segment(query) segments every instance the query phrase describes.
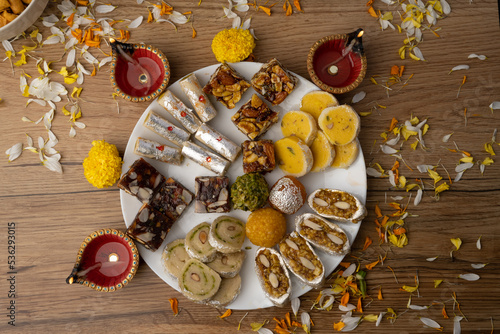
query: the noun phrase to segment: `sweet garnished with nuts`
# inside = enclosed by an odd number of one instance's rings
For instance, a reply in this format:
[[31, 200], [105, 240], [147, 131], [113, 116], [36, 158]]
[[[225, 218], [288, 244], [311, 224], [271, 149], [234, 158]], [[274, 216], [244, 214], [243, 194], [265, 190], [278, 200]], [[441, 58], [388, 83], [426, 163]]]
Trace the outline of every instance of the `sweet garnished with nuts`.
[[249, 102], [245, 104], [230, 118], [240, 131], [246, 135], [251, 140], [255, 140], [266, 132], [270, 126], [278, 121], [278, 113], [272, 110], [255, 94], [254, 94]]
[[282, 306], [288, 299], [291, 289], [291, 282], [283, 260], [276, 250], [268, 248], [259, 248], [256, 253], [255, 262], [255, 269], [261, 285], [267, 297], [277, 306]]
[[318, 189], [309, 196], [308, 202], [310, 207], [318, 214], [323, 217], [335, 219], [342, 222], [351, 222], [356, 223], [362, 220], [366, 215], [366, 210], [363, 204], [354, 196], [347, 192], [333, 189]]
[[268, 140], [250, 141], [248, 140], [242, 143], [243, 161], [243, 169], [244, 173], [259, 172], [265, 173], [274, 170], [275, 166], [275, 159], [274, 146], [272, 140]]
[[258, 72], [252, 77], [251, 81], [253, 88], [263, 96], [267, 100], [274, 105], [280, 104], [293, 90], [297, 84], [298, 81], [296, 77], [286, 70], [284, 66], [275, 58], [272, 58], [268, 63], [264, 64]]
[[222, 63], [211, 77], [208, 83], [204, 86], [203, 90], [206, 94], [210, 94], [216, 97], [216, 99], [230, 109], [234, 108], [236, 103], [240, 101], [243, 94], [250, 86], [250, 83], [248, 82], [238, 73], [226, 63]]

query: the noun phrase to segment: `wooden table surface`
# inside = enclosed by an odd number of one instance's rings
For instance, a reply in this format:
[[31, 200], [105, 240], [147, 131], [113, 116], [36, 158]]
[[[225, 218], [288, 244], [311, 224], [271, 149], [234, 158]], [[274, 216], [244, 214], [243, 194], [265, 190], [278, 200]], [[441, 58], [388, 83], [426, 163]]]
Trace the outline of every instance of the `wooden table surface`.
[[[435, 201], [432, 180], [428, 174], [418, 172], [416, 166], [422, 164], [438, 165], [437, 172], [448, 180], [444, 167], [453, 181], [461, 153], [448, 151], [456, 146], [472, 155], [475, 162], [490, 156], [484, 147], [500, 123], [500, 111], [490, 111], [489, 104], [500, 99], [500, 35], [497, 2], [493, 0], [451, 1], [452, 13], [437, 23], [439, 38], [427, 30], [419, 47], [427, 61], [401, 60], [397, 54], [405, 36], [390, 28], [382, 32], [378, 20], [369, 15], [365, 1], [301, 0], [303, 11], [285, 17], [281, 0], [272, 8], [272, 16], [252, 8], [241, 17], [249, 17], [258, 39], [254, 53], [257, 61], [263, 62], [275, 56], [292, 71], [307, 78], [306, 57], [314, 42], [326, 35], [351, 32], [361, 26], [366, 30], [363, 39], [369, 66], [366, 78], [355, 91], [337, 97], [341, 103], [349, 103], [356, 92], [365, 91], [367, 96], [353, 107], [360, 113], [372, 113], [361, 118], [360, 140], [367, 166], [376, 162], [388, 171], [397, 159], [380, 151], [381, 133], [387, 130], [393, 117], [402, 123], [414, 116], [427, 121], [430, 127], [424, 138], [427, 149], [410, 149], [413, 139], [403, 145], [400, 153], [412, 170], [401, 164], [399, 171], [411, 184], [418, 177], [426, 186], [421, 204], [413, 205], [416, 191], [394, 190], [387, 178], [368, 177], [367, 202], [368, 214], [345, 261], [366, 265], [385, 255], [385, 261], [367, 272], [368, 297], [363, 301], [364, 315], [377, 314], [391, 307], [399, 316], [393, 324], [385, 317], [377, 328], [373, 322], [363, 321], [355, 331], [379, 333], [423, 333], [436, 331], [425, 327], [419, 318], [426, 317], [437, 321], [447, 333], [453, 332], [453, 317], [461, 314], [452, 301], [455, 293], [464, 316], [461, 325], [464, 333], [489, 333], [500, 327], [499, 242], [500, 165], [495, 157], [482, 176], [476, 164]], [[94, 140], [105, 139], [123, 153], [132, 130], [147, 104], [135, 104], [120, 99], [118, 114], [109, 79], [109, 69], [106, 65], [94, 76], [85, 78], [81, 97], [82, 121], [87, 127], [70, 139], [68, 118], [61, 113], [64, 102], [58, 103], [52, 129], [59, 139], [56, 149], [62, 154], [63, 174], [52, 172], [40, 165], [37, 155], [27, 151], [10, 164], [5, 157], [1, 159], [0, 188], [1, 217], [0, 262], [1, 330], [31, 333], [143, 332], [154, 333], [236, 333], [241, 318], [241, 333], [251, 333], [250, 323], [269, 321], [265, 328], [274, 329], [273, 317], [283, 318], [291, 306], [244, 311], [236, 309], [231, 316], [220, 320], [221, 311], [191, 302], [161, 280], [145, 263], [141, 263], [134, 279], [125, 288], [113, 293], [99, 293], [85, 287], [65, 284], [65, 280], [72, 269], [80, 243], [92, 231], [107, 227], [125, 230], [117, 186], [104, 189], [93, 188], [84, 178], [82, 163]], [[210, 47], [212, 39], [218, 31], [231, 27], [231, 20], [223, 17], [224, 0], [180, 1], [172, 0], [170, 4], [180, 12], [193, 11], [197, 36], [192, 38], [191, 24], [179, 25], [177, 33], [169, 23], [145, 23], [131, 31], [130, 42], [152, 43], [166, 54], [172, 69], [171, 83], [197, 69], [216, 63]], [[9, 60], [0, 63], [1, 150], [5, 151], [17, 142], [26, 143], [25, 132], [33, 138], [47, 137], [45, 127], [21, 121], [23, 116], [36, 120], [49, 109], [33, 103], [25, 108], [27, 98], [20, 94], [19, 79], [23, 71], [36, 78], [36, 59], [28, 57], [28, 64], [12, 69]], [[403, 204], [411, 215], [404, 220], [409, 242], [404, 249], [378, 242], [375, 220], [375, 204], [388, 216], [395, 211], [388, 203], [395, 201]], [[319, 291], [312, 291], [302, 296], [300, 312], [308, 311], [314, 323], [311, 333], [331, 333], [343, 313], [335, 304], [331, 311], [309, 310]], [[128, 0], [111, 2], [119, 7], [112, 12], [98, 16], [132, 20], [141, 15], [147, 18], [147, 5]], [[384, 88], [371, 82], [370, 76], [380, 81], [389, 76], [392, 65], [405, 65], [404, 81], [414, 74], [406, 86], [399, 84], [387, 95]], [[64, 65], [63, 44], [40, 47], [29, 54], [54, 62], [51, 66], [58, 71]], [[15, 223], [15, 274], [8, 274], [8, 231], [10, 223]], [[421, 311], [407, 309], [410, 293], [401, 290], [402, 286], [415, 286], [415, 275], [419, 278], [419, 293], [413, 293], [412, 304], [433, 306]], [[374, 9], [395, 11], [394, 23], [402, 23], [394, 8], [375, 0]], [[460, 238], [464, 243], [450, 258], [451, 238]], [[480, 275], [479, 281], [467, 281], [456, 277], [467, 272]], [[178, 298], [180, 313], [174, 317], [168, 299]], [[56, 2], [50, 2], [43, 15], [59, 14]], [[470, 64], [470, 70], [448, 73], [455, 65]], [[15, 327], [9, 324], [10, 306], [15, 301]], [[468, 59], [471, 53], [486, 55], [488, 60]], [[28, 42], [18, 41], [11, 42], [17, 52]], [[37, 21], [45, 40], [51, 33]], [[373, 239], [373, 244], [362, 252], [366, 237]], [[487, 263], [483, 269], [473, 269], [470, 264]], [[52, 73], [51, 80], [62, 82], [62, 76]], [[442, 137], [452, 133], [449, 143], [442, 143]], [[434, 280], [444, 280], [440, 287], [434, 288]], [[381, 286], [384, 300], [376, 299]], [[456, 97], [465, 74], [467, 80]], [[443, 302], [449, 318], [442, 316]], [[500, 147], [494, 142], [493, 149], [500, 153]], [[480, 236], [482, 249], [475, 248]], [[103, 52], [111, 51], [103, 42]], [[71, 94], [74, 84], [66, 86]], [[432, 263], [425, 259], [438, 256]], [[8, 279], [15, 275], [14, 286]], [[16, 297], [8, 296], [14, 288]], [[93, 50], [101, 60], [103, 55]]]

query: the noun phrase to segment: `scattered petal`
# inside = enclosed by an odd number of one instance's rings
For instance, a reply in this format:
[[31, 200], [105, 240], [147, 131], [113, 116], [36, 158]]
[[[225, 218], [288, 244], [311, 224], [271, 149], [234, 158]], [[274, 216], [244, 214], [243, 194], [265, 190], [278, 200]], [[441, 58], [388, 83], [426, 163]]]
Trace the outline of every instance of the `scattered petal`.
[[442, 142], [447, 143], [452, 135], [454, 134], [452, 133], [449, 134], [444, 136], [443, 135]]
[[500, 101], [496, 101], [492, 102], [489, 106], [489, 107], [492, 111], [495, 110], [500, 109]]
[[447, 74], [449, 74], [455, 71], [462, 70], [467, 70], [471, 67], [468, 65], [458, 65], [451, 69], [449, 73]]
[[436, 257], [428, 258], [427, 257], [426, 261], [431, 262], [435, 261], [438, 257], [437, 255]]
[[417, 194], [414, 201], [414, 205], [417, 206], [421, 201], [423, 194], [422, 188], [421, 190], [420, 187], [417, 191]]
[[296, 316], [297, 316], [299, 308], [300, 308], [300, 300], [299, 298], [295, 298], [291, 300], [291, 305], [292, 311], [295, 317]]
[[479, 269], [483, 268], [488, 264], [471, 264], [471, 267], [475, 269]]
[[131, 29], [139, 27], [142, 23], [144, 18], [143, 17], [142, 15], [131, 21], [131, 23], [126, 27], [130, 29]]
[[429, 308], [429, 306], [425, 306], [413, 305], [409, 305], [409, 308], [413, 310], [425, 310]]
[[466, 274], [461, 274], [457, 277], [468, 281], [475, 281], [480, 279], [480, 276], [476, 274], [470, 273]]
[[478, 55], [473, 53], [468, 56], [469, 59], [476, 58], [480, 60], [485, 60], [488, 58], [484, 55]]
[[19, 157], [22, 153], [23, 149], [23, 144], [21, 143], [15, 143], [11, 148], [7, 149], [5, 153], [6, 153], [9, 162], [13, 161]]
[[100, 5], [96, 7], [95, 8], [96, 13], [104, 14], [112, 11], [117, 7], [110, 5]]
[[356, 267], [357, 267], [355, 263], [353, 263], [343, 272], [342, 277], [346, 277], [350, 276], [356, 271]]
[[380, 145], [381, 151], [386, 154], [394, 154], [398, 152], [399, 152], [399, 151], [391, 147], [384, 144], [385, 145]]
[[452, 243], [455, 247], [456, 249], [454, 250], [459, 250], [461, 246], [462, 242], [460, 238], [454, 238], [450, 239]]
[[362, 91], [359, 92], [353, 96], [351, 103], [352, 101], [352, 105], [353, 104], [357, 103], [364, 99], [366, 96], [366, 92]]
[[461, 334], [461, 328], [460, 321], [464, 318], [460, 316], [455, 316], [453, 322], [454, 322], [453, 333], [454, 334]]
[[440, 330], [443, 328], [437, 322], [429, 318], [421, 317], [420, 319], [422, 323], [427, 326], [436, 329]]
[[476, 244], [477, 249], [480, 250], [481, 250], [482, 246], [481, 243], [481, 236], [480, 236], [477, 241]]

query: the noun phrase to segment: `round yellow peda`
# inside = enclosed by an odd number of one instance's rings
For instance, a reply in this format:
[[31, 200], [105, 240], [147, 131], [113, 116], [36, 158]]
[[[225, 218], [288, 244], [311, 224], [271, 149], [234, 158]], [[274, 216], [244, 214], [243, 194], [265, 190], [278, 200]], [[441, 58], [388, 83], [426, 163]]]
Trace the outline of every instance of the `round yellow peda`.
[[335, 106], [339, 104], [336, 98], [331, 94], [327, 92], [319, 90], [315, 90], [317, 91], [312, 91], [304, 95], [301, 101], [300, 110], [304, 111], [312, 115], [315, 119], [317, 121], [321, 113], [325, 108]]
[[246, 235], [248, 238], [254, 245], [266, 247], [272, 247], [278, 243], [283, 237], [286, 231], [286, 220], [283, 214], [272, 208], [265, 208], [259, 209], [251, 213], [248, 218], [246, 224]]

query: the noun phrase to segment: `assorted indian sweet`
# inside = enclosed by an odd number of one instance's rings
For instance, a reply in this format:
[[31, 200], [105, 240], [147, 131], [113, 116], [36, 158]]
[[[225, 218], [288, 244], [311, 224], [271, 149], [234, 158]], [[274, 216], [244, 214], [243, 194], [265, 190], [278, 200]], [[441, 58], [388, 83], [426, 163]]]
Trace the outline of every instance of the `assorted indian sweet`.
[[272, 140], [262, 139], [264, 140], [253, 141], [247, 140], [242, 143], [243, 167], [243, 172], [246, 173], [258, 172], [265, 173], [272, 171], [275, 167], [275, 158], [274, 145]]
[[236, 276], [240, 271], [244, 262], [246, 255], [245, 251], [241, 250], [236, 251], [238, 252], [230, 253], [223, 253], [217, 252], [215, 258], [210, 262], [206, 263], [209, 267], [216, 271], [221, 277], [226, 278], [230, 278]]
[[202, 122], [207, 122], [214, 118], [218, 114], [215, 108], [212, 104], [203, 90], [195, 74], [191, 73], [180, 80], [179, 83], [183, 91], [188, 98], [191, 104], [194, 108], [198, 116]]
[[141, 158], [134, 162], [126, 173], [124, 173], [118, 182], [117, 187], [129, 194], [136, 197], [144, 203], [148, 203], [153, 194], [165, 180], [165, 177], [158, 172], [155, 168], [143, 159]]
[[238, 209], [246, 211], [254, 211], [264, 206], [265, 205], [269, 195], [269, 187], [264, 177], [258, 173], [249, 173], [237, 177], [236, 181], [231, 185], [231, 200], [233, 205], [233, 209]]
[[258, 72], [252, 77], [251, 82], [253, 88], [267, 100], [274, 105], [277, 105], [283, 102], [294, 89], [298, 83], [298, 79], [292, 74], [275, 58], [262, 65], [262, 66]]
[[231, 118], [232, 121], [240, 131], [246, 135], [251, 140], [257, 139], [265, 133], [271, 125], [275, 124], [278, 120], [278, 113], [272, 110], [255, 94], [253, 94], [251, 99], [240, 108]]
[[31, 2], [31, 0], [0, 0], [0, 28], [15, 20], [24, 10]]
[[311, 151], [313, 156], [313, 164], [311, 168], [311, 172], [321, 172], [331, 166], [334, 160], [336, 153], [334, 146], [330, 144], [330, 143], [323, 131], [319, 130], [315, 138], [310, 146]]
[[235, 252], [240, 251], [245, 239], [245, 223], [231, 216], [220, 216], [213, 221], [210, 229], [209, 240], [210, 245], [218, 251], [222, 253], [233, 253]]
[[311, 170], [313, 163], [313, 156], [309, 147], [306, 143], [296, 136], [292, 135], [281, 139], [275, 142], [275, 152], [278, 165], [285, 174], [300, 177], [305, 175]]
[[160, 95], [157, 101], [161, 106], [165, 108], [174, 118], [182, 124], [182, 126], [191, 133], [195, 133], [202, 123], [199, 119], [194, 113], [192, 109], [188, 108], [182, 101], [169, 90], [167, 90]]
[[229, 178], [225, 176], [200, 176], [195, 178], [195, 213], [228, 212], [230, 211], [229, 194]]
[[200, 260], [202, 262], [210, 262], [215, 258], [216, 254], [216, 249], [210, 244], [208, 240], [210, 232], [211, 224], [204, 222], [197, 225], [190, 230], [187, 234], [185, 240], [185, 246], [186, 250], [190, 257]]
[[365, 206], [354, 196], [348, 192], [334, 189], [328, 189], [322, 188], [315, 191], [309, 195], [308, 202], [309, 206], [319, 215], [326, 218], [331, 218], [341, 222], [348, 222], [357, 223], [365, 217], [367, 213]]
[[323, 251], [331, 255], [344, 255], [348, 253], [350, 249], [350, 242], [345, 232], [337, 225], [315, 214], [306, 213], [295, 218], [295, 228], [298, 233], [311, 244]]
[[186, 157], [195, 162], [201, 166], [219, 175], [224, 175], [229, 167], [230, 165], [230, 161], [226, 160], [215, 153], [196, 144], [190, 141], [183, 142], [182, 150], [182, 154]]
[[174, 221], [178, 219], [193, 199], [193, 194], [181, 184], [172, 178], [169, 178], [161, 184], [158, 190], [151, 199], [151, 205], [157, 210], [173, 219]]
[[210, 94], [216, 97], [216, 99], [229, 109], [233, 109], [236, 103], [240, 101], [243, 94], [250, 86], [250, 83], [246, 81], [243, 77], [224, 61], [216, 70], [212, 75], [208, 83], [203, 87], [203, 91], [207, 94]]
[[246, 224], [246, 235], [248, 238], [254, 245], [266, 247], [273, 247], [279, 242], [286, 232], [286, 220], [283, 214], [273, 208], [267, 207], [252, 212], [248, 217]]
[[291, 281], [284, 262], [280, 254], [275, 249], [262, 247], [257, 250], [255, 258], [255, 270], [261, 286], [267, 298], [276, 306], [281, 307], [288, 301], [291, 290]]
[[303, 283], [312, 287], [317, 288], [321, 286], [324, 282], [325, 276], [325, 272], [323, 264], [312, 248], [305, 239], [295, 232], [292, 233], [284, 237], [279, 244], [279, 249], [285, 263], [292, 273], [296, 275]]
[[325, 134], [332, 145], [346, 145], [356, 139], [360, 129], [360, 118], [356, 111], [351, 106], [345, 105], [339, 105], [341, 106], [329, 107], [323, 110], [320, 115], [318, 120], [318, 124], [320, 128]]
[[320, 90], [317, 90], [306, 93], [302, 98], [300, 104], [300, 110], [304, 111], [312, 115], [317, 122], [320, 115], [323, 110], [328, 107], [337, 106], [338, 102], [336, 98], [332, 94], [325, 91]]
[[222, 156], [230, 161], [234, 161], [239, 155], [241, 151], [241, 147], [219, 132], [206, 124], [203, 123], [196, 132], [195, 137], [197, 139], [204, 144], [209, 147]]
[[219, 308], [221, 308], [229, 304], [235, 300], [239, 294], [241, 287], [242, 280], [240, 275], [235, 275], [234, 277], [228, 278], [222, 278], [219, 288], [216, 294], [212, 297], [206, 302], [209, 305]]
[[167, 244], [162, 254], [162, 263], [165, 270], [169, 275], [176, 279], [181, 278], [182, 269], [188, 260], [191, 258], [185, 249], [185, 239], [177, 239]]
[[331, 168], [348, 168], [356, 159], [359, 153], [359, 142], [357, 139], [346, 145], [334, 145], [335, 152], [335, 156], [332, 163]]
[[294, 214], [304, 205], [307, 199], [307, 194], [304, 186], [298, 179], [292, 176], [284, 176], [277, 181], [271, 188], [269, 196], [269, 204], [275, 209], [285, 214]]
[[178, 281], [179, 287], [182, 293], [188, 298], [197, 302], [205, 302], [212, 298], [218, 291], [221, 283], [221, 277], [212, 269], [197, 259], [191, 259], [187, 261], [182, 270], [181, 276]]
[[128, 228], [126, 232], [129, 236], [146, 247], [148, 249], [154, 252], [160, 247], [171, 228], [175, 220], [163, 214], [147, 203], [144, 203], [140, 209], [132, 223]]
[[317, 133], [317, 128], [316, 121], [313, 116], [306, 112], [302, 111], [288, 111], [283, 117], [281, 123], [281, 130], [284, 137], [295, 135], [306, 143], [306, 145], [310, 146], [315, 138]]
[[136, 141], [134, 149], [134, 153], [140, 156], [157, 160], [162, 162], [169, 163], [175, 165], [181, 165], [183, 158], [181, 153], [181, 149], [177, 147], [173, 147], [159, 143], [159, 142], [139, 137]]

